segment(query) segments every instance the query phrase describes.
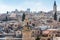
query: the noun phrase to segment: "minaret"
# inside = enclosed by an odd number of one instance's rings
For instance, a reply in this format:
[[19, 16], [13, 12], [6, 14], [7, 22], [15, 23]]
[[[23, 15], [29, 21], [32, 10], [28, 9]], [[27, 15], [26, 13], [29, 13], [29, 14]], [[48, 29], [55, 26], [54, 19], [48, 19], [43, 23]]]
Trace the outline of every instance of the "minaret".
[[53, 12], [54, 16], [54, 20], [57, 20], [57, 8], [56, 1], [54, 1]]

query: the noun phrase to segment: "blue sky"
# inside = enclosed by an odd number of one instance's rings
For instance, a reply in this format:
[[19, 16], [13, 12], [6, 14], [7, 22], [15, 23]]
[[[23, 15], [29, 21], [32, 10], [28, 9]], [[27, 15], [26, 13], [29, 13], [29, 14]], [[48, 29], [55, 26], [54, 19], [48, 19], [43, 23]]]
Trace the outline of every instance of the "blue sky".
[[[20, 10], [18, 11], [23, 10], [27, 10], [25, 9], [30, 8], [32, 12], [33, 11], [47, 11], [45, 12], [52, 10], [53, 8], [53, 6], [54, 0], [0, 0], [0, 13], [3, 13], [7, 11], [14, 11], [16, 9]], [[56, 0], [58, 12], [60, 9], [60, 0]]]

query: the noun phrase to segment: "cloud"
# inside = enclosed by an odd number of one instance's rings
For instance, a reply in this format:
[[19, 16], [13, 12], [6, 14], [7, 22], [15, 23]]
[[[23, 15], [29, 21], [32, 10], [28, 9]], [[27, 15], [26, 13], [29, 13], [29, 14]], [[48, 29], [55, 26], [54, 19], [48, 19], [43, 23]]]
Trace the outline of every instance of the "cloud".
[[[51, 4], [47, 3], [49, 4], [44, 4], [45, 2], [40, 1], [42, 0], [25, 0], [24, 2], [24, 0], [20, 2], [17, 1], [19, 3], [17, 3], [16, 4], [16, 0], [15, 1], [15, 3], [14, 0], [13, 1], [13, 2], [7, 1], [7, 4], [5, 0], [5, 2], [0, 2], [0, 13], [5, 13], [7, 11], [14, 11], [16, 9], [20, 10], [18, 11], [23, 10], [27, 10], [25, 9], [30, 8], [32, 12], [33, 11], [47, 11], [52, 10], [53, 4], [52, 6], [48, 6]], [[59, 11], [60, 7], [59, 9], [60, 5], [58, 8]], [[47, 2], [48, 2], [48, 1], [47, 0]], [[9, 4], [10, 4], [10, 5], [9, 6]], [[12, 0], [11, 0], [11, 1], [12, 1]]]
[[26, 10], [27, 8], [31, 8], [31, 11], [43, 11], [41, 10], [46, 11], [48, 10], [45, 5], [41, 2], [37, 1], [39, 2], [33, 1], [26, 1], [22, 3], [19, 5], [14, 5], [16, 4], [12, 5], [14, 6], [7, 4], [2, 3], [4, 2], [0, 3], [0, 13], [5, 13], [7, 11], [12, 11], [16, 9], [20, 10], [18, 11], [22, 10]]

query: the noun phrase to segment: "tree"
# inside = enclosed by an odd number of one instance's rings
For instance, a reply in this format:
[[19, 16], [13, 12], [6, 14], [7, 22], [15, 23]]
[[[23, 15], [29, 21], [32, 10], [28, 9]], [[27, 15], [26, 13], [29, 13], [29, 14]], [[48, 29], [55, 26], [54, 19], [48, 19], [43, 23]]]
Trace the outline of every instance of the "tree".
[[7, 12], [6, 21], [8, 21], [8, 10]]
[[26, 20], [25, 19], [25, 13], [23, 13], [22, 17], [22, 21]]
[[54, 15], [54, 20], [57, 20], [57, 16], [56, 11]]
[[32, 22], [32, 26], [35, 26], [34, 22], [33, 24]]
[[60, 23], [60, 19], [59, 17], [59, 21]]

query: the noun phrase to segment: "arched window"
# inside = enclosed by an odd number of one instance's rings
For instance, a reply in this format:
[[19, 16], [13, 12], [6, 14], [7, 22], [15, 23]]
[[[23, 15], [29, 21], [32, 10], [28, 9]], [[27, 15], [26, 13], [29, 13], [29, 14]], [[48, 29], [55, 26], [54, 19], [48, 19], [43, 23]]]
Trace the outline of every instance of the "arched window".
[[34, 37], [34, 30], [32, 33], [32, 37]]

